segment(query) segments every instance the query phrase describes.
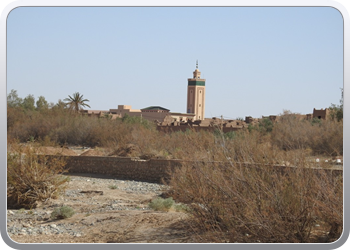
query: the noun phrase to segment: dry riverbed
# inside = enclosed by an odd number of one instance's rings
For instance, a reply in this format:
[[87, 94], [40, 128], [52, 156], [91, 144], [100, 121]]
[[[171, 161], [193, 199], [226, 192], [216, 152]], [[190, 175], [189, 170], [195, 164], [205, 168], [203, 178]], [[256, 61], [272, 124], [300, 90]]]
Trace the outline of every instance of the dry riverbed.
[[[191, 243], [191, 238], [186, 226], [186, 214], [174, 211], [164, 212], [158, 212], [150, 209], [147, 204], [165, 190], [167, 186], [151, 183], [111, 179], [100, 176], [76, 176], [72, 175], [64, 195], [55, 200], [49, 200], [41, 204], [37, 208], [30, 210], [7, 210], [7, 229], [9, 237], [14, 241], [20, 243]], [[73, 207], [75, 214], [70, 218], [53, 221], [50, 217], [53, 210], [63, 205]]]

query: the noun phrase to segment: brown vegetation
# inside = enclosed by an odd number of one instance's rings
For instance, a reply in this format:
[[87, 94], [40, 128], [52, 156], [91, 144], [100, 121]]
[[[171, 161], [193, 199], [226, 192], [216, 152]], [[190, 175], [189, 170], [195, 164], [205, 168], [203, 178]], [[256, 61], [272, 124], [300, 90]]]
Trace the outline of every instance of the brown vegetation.
[[[191, 224], [197, 233], [197, 242], [272, 242], [327, 242], [336, 240], [341, 235], [342, 223], [342, 182], [341, 178], [331, 183], [324, 172], [319, 177], [312, 171], [304, 171], [300, 169], [289, 168], [283, 174], [275, 169], [253, 168], [238, 165], [232, 166], [224, 171], [215, 164], [204, 164], [195, 166], [186, 166], [174, 174], [171, 185], [173, 197], [178, 201], [187, 202], [193, 220]], [[317, 223], [325, 226], [318, 238], [313, 232], [317, 229]]]
[[271, 134], [271, 140], [273, 144], [284, 150], [289, 150], [300, 149], [311, 150], [314, 155], [324, 154], [330, 156], [339, 156], [343, 154], [343, 123], [332, 120], [320, 120], [316, 118], [310, 122], [306, 120], [301, 119], [289, 112], [285, 112], [280, 118], [280, 122], [275, 124]]
[[[308, 160], [310, 152], [302, 147], [295, 147], [291, 150], [282, 150], [275, 144], [273, 139], [266, 141], [270, 136], [262, 136], [258, 131], [246, 132], [241, 132], [232, 140], [225, 139], [224, 135], [208, 148], [206, 161], [198, 160], [196, 164], [187, 164], [172, 174], [170, 194], [177, 201], [186, 203], [192, 216], [192, 227], [197, 233], [197, 241], [202, 242], [323, 242], [330, 242], [339, 238], [342, 231], [343, 218], [342, 201], [343, 193], [342, 176], [332, 176], [329, 171], [322, 169], [316, 170], [316, 162]], [[207, 142], [198, 138], [192, 151], [203, 150], [202, 146]], [[323, 232], [316, 234], [319, 224], [323, 226]], [[293, 141], [288, 141], [285, 136], [286, 145], [293, 145]], [[285, 166], [276, 166], [281, 164]]]
[[[343, 125], [341, 121], [301, 120], [291, 113], [285, 112], [277, 123], [263, 123], [250, 129], [223, 134], [219, 129], [214, 133], [202, 131], [196, 132], [189, 130], [185, 132], [163, 133], [157, 131], [154, 124], [136, 117], [111, 120], [107, 118], [94, 118], [68, 112], [64, 109], [49, 109], [42, 111], [32, 111], [8, 107], [8, 139], [15, 138], [22, 142], [35, 141], [42, 145], [82, 145], [92, 147], [107, 147], [111, 155], [120, 155], [171, 158], [195, 161], [196, 163], [186, 164], [174, 173], [170, 182], [172, 196], [176, 201], [186, 203], [192, 219], [193, 230], [197, 232], [199, 242], [326, 242], [335, 241], [341, 234], [343, 221], [342, 200], [343, 194], [342, 177], [329, 176], [328, 172], [321, 169], [316, 171], [313, 167], [326, 166], [324, 162], [318, 165], [308, 157], [322, 155], [326, 157], [342, 156], [343, 150]], [[60, 187], [64, 180], [43, 174], [61, 172], [60, 163], [50, 168], [38, 163], [37, 158], [46, 161], [31, 151], [26, 153], [25, 161], [20, 160], [20, 154], [12, 155], [8, 153], [9, 203], [26, 204], [32, 206], [33, 200], [45, 199], [57, 194], [58, 189], [48, 191], [48, 187]], [[318, 238], [315, 233], [316, 225], [320, 225], [324, 229]], [[36, 192], [38, 185], [44, 185], [43, 193]], [[38, 182], [37, 176], [46, 177]], [[54, 185], [48, 185], [46, 181], [51, 181]], [[28, 171], [33, 173], [27, 177]], [[279, 164], [280, 168], [272, 167]]]
[[47, 159], [37, 148], [33, 147], [20, 145], [13, 143], [11, 144], [11, 149], [7, 154], [7, 206], [10, 208], [32, 208], [36, 207], [38, 202], [46, 200], [50, 198], [57, 198], [60, 193], [64, 188], [68, 178], [61, 175], [59, 175], [65, 172], [64, 168], [65, 162], [61, 159], [57, 158], [48, 162]]

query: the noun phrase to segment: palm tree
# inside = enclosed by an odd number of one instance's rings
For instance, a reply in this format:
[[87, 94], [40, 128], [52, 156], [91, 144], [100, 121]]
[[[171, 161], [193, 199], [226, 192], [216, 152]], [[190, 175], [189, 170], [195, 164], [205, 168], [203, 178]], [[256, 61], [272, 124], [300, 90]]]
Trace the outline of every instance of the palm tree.
[[89, 100], [87, 99], [83, 99], [83, 94], [82, 96], [79, 92], [75, 92], [72, 97], [69, 94], [69, 97], [64, 99], [65, 102], [66, 100], [66, 105], [67, 105], [69, 109], [74, 111], [77, 112], [83, 108], [81, 107], [89, 107], [90, 109], [90, 106], [84, 102], [89, 102]]

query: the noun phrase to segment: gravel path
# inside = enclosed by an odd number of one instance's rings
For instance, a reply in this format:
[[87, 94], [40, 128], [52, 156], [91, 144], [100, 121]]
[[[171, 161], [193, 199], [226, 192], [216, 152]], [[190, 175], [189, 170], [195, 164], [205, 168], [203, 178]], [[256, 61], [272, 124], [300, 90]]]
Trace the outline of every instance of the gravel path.
[[[110, 213], [114, 211], [127, 211], [134, 210], [149, 211], [148, 203], [144, 204], [141, 203], [142, 198], [146, 198], [154, 197], [162, 193], [167, 187], [161, 184], [113, 179], [90, 177], [76, 176], [72, 176], [65, 194], [58, 199], [46, 202], [40, 207], [30, 210], [7, 210], [7, 228], [9, 237], [14, 236], [59, 235], [65, 234], [74, 237], [81, 237], [86, 231], [87, 227], [93, 227], [103, 222], [103, 218], [97, 218], [91, 222], [85, 218], [93, 214]], [[79, 221], [59, 220], [52, 220], [50, 217], [52, 212], [55, 208], [68, 204], [76, 211], [75, 217], [83, 217]], [[134, 197], [141, 197], [140, 201]], [[95, 190], [103, 190], [101, 191], [93, 191]]]

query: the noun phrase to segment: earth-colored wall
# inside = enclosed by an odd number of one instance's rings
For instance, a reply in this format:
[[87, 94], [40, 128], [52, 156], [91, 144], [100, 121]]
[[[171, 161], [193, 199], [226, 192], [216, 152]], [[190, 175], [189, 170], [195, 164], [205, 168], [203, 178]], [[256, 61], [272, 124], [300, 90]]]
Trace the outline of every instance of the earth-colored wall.
[[[213, 131], [220, 128], [220, 127], [208, 127], [193, 126], [191, 127], [187, 125], [182, 125], [178, 126], [157, 126], [157, 129], [158, 131], [167, 132], [167, 133], [180, 131], [184, 132], [188, 129], [192, 129], [195, 131]], [[243, 128], [239, 127], [222, 127], [224, 133], [225, 133], [233, 131], [237, 131]]]
[[[53, 155], [47, 157], [64, 157], [66, 161], [66, 166], [70, 173], [98, 174], [107, 175], [113, 178], [120, 179], [161, 183], [168, 180], [171, 172], [175, 169], [180, 167], [184, 161], [178, 160], [164, 160], [160, 159], [140, 160], [136, 160], [132, 158], [122, 157], [113, 157], [91, 156], [51, 156]], [[342, 176], [342, 169], [328, 169], [329, 173], [331, 177]], [[271, 166], [278, 168], [282, 172], [289, 167], [281, 166]], [[319, 171], [316, 168], [315, 171]]]
[[[161, 183], [162, 179], [167, 180], [172, 169], [181, 166], [181, 162], [177, 160], [171, 160], [173, 161], [159, 159], [143, 160], [135, 160], [131, 158], [113, 157], [87, 156], [70, 156], [65, 158], [67, 163], [66, 166], [70, 173], [85, 173], [109, 175], [109, 176], [121, 179], [125, 179], [139, 181], [146, 181], [150, 182]], [[54, 155], [49, 157], [55, 157]]]

